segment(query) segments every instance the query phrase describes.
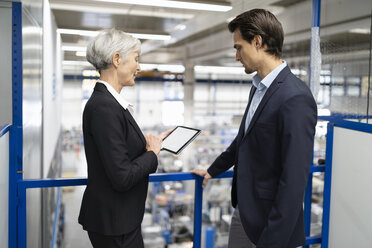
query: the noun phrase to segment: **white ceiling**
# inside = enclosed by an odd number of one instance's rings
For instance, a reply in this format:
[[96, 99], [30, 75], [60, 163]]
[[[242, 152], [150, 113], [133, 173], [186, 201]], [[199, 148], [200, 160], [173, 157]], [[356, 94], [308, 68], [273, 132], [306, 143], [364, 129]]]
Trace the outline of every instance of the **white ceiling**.
[[[290, 62], [308, 64], [308, 58], [310, 42], [311, 10], [312, 0], [183, 0], [183, 2], [213, 4], [232, 7], [230, 11], [222, 12], [184, 9], [163, 7], [145, 6], [98, 0], [50, 0], [50, 5], [54, 14], [58, 28], [95, 31], [100, 29], [115, 27], [131, 33], [170, 35], [171, 39], [165, 41], [153, 40], [142, 40], [142, 48], [141, 63], [170, 63], [175, 64], [189, 61], [195, 64], [224, 66], [225, 65], [235, 65], [231, 34], [227, 31], [227, 22], [240, 13], [253, 8], [266, 8], [272, 11], [282, 23], [285, 33], [284, 57]], [[371, 22], [370, 13], [372, 4], [370, 0], [357, 0], [358, 4], [348, 0], [323, 0], [322, 5], [321, 24], [322, 22], [321, 36], [329, 43], [334, 43], [341, 47], [345, 44], [350, 45], [350, 40], [355, 41], [355, 50], [359, 50], [358, 59], [362, 58], [367, 59], [366, 53], [361, 51], [368, 51], [369, 40], [369, 34], [352, 33], [349, 31], [358, 28], [368, 30]], [[62, 42], [66, 45], [73, 45], [86, 46], [89, 36], [62, 34]], [[76, 56], [76, 51], [65, 51], [64, 59], [68, 61], [84, 61], [86, 57]], [[354, 58], [352, 53], [349, 57]]]

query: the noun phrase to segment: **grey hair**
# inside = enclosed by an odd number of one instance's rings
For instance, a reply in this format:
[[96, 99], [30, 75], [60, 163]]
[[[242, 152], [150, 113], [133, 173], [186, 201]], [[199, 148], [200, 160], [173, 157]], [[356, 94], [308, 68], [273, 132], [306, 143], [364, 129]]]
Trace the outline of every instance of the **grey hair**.
[[141, 42], [136, 38], [120, 30], [113, 28], [109, 29], [101, 30], [98, 35], [91, 39], [87, 47], [86, 56], [87, 61], [89, 62], [99, 71], [106, 69], [112, 64], [112, 58], [115, 53], [119, 52], [125, 62], [129, 55], [133, 52], [141, 53]]

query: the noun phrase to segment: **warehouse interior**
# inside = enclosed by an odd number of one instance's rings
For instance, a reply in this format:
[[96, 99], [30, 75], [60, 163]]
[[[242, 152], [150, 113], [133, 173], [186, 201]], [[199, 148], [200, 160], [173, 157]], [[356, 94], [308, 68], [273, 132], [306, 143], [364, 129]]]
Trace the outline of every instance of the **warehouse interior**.
[[[87, 170], [82, 129], [82, 113], [100, 74], [86, 60], [86, 47], [89, 41], [100, 29], [117, 28], [141, 39], [140, 71], [137, 76], [135, 86], [126, 88], [121, 93], [135, 108], [135, 118], [144, 133], [160, 133], [181, 124], [203, 130], [200, 136], [178, 156], [162, 150], [159, 156], [158, 173], [188, 172], [196, 168], [206, 169], [220, 153], [224, 151], [236, 136], [247, 104], [254, 74], [246, 74], [240, 62], [236, 61], [232, 37], [226, 26], [235, 16], [249, 9], [262, 8], [270, 10], [283, 25], [284, 33], [283, 60], [287, 62], [293, 73], [310, 87], [317, 102], [319, 116], [344, 115], [366, 123], [372, 111], [371, 86], [372, 2], [368, 0], [190, 0], [151, 1], [109, 0], [24, 0], [18, 1], [0, 1], [1, 27], [6, 34], [2, 39], [0, 52], [5, 56], [0, 62], [2, 73], [11, 71], [10, 55], [6, 45], [12, 34], [11, 21], [3, 21], [13, 2], [22, 2], [23, 104], [23, 179], [72, 178], [87, 178]], [[88, 235], [77, 222], [84, 186], [69, 186], [61, 188], [36, 188], [27, 191], [27, 247], [91, 247]], [[150, 182], [142, 231], [146, 248], [182, 248], [193, 247], [194, 183], [189, 181]], [[203, 191], [202, 216], [202, 247], [227, 248], [228, 232], [233, 210], [230, 199], [231, 178], [212, 180]], [[322, 235], [324, 173], [314, 172], [312, 179], [311, 218], [310, 236]], [[327, 121], [319, 119], [316, 129], [313, 159], [314, 166], [325, 164], [326, 155]], [[11, 87], [3, 85], [12, 78], [5, 76], [1, 82], [1, 126], [12, 122], [11, 99]], [[314, 2], [320, 2], [318, 17], [320, 21], [318, 41], [313, 33], [318, 31], [313, 28]], [[213, 227], [213, 247], [206, 241], [209, 227]], [[53, 228], [58, 218], [58, 231]], [[13, 247], [10, 240], [4, 247]], [[319, 243], [307, 247], [322, 247]], [[56, 216], [57, 205], [60, 212]]]

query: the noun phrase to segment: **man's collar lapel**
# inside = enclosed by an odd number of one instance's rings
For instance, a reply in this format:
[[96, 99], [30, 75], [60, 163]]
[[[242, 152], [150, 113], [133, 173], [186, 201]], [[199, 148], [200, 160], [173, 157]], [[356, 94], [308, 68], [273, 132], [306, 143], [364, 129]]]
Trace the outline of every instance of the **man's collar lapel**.
[[257, 88], [252, 84], [252, 86], [249, 95], [248, 103], [246, 108], [242, 120], [238, 133], [238, 137], [240, 137], [240, 139], [238, 139], [238, 144], [243, 137], [244, 137], [245, 127], [245, 120], [247, 116], [248, 111], [253, 98], [253, 96]]
[[[246, 133], [244, 137], [249, 133], [257, 120], [266, 104], [272, 95], [279, 89], [280, 85], [290, 72], [290, 70], [288, 66], [286, 66], [278, 75], [267, 90], [264, 96], [256, 110], [253, 116]], [[245, 124], [245, 120], [244, 118], [244, 122]]]

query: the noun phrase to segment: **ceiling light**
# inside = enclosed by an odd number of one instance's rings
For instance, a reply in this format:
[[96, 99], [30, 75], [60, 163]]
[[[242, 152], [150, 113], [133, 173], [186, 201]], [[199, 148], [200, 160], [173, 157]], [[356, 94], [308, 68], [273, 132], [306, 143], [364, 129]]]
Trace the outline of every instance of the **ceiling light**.
[[[79, 35], [82, 36], [88, 36], [92, 37], [97, 35], [100, 32], [98, 31], [81, 30], [71, 29], [57, 29], [57, 32], [61, 34]], [[128, 34], [139, 39], [154, 40], [170, 40], [172, 36], [168, 35], [148, 34], [134, 33], [126, 33]]]
[[109, 2], [127, 4], [137, 5], [150, 6], [158, 7], [173, 8], [185, 9], [198, 10], [210, 11], [225, 12], [230, 10], [233, 8], [230, 6], [222, 5], [210, 4], [191, 2], [176, 1], [164, 0], [140, 0], [142, 1], [134, 0], [94, 0], [96, 1], [105, 2]]
[[[246, 75], [243, 67], [223, 66], [195, 66], [194, 69], [195, 73], [202, 74], [227, 74], [232, 75], [230, 74], [241, 75]], [[151, 71], [155, 70], [163, 72], [180, 73], [184, 73], [185, 69], [184, 65], [176, 64], [154, 64], [140, 63], [141, 71]], [[63, 61], [63, 66], [93, 66], [89, 62], [85, 61]]]
[[[195, 73], [206, 74], [214, 73], [215, 74], [229, 74], [242, 75], [246, 75], [245, 71], [244, 73], [244, 68], [240, 66], [239, 67], [229, 66], [195, 66], [194, 69]], [[144, 64], [140, 63], [141, 71], [148, 71], [155, 70], [155, 69], [159, 71], [167, 71], [175, 73], [182, 73], [186, 70], [185, 69], [184, 65], [160, 64]]]
[[169, 35], [163, 35], [147, 34], [130, 33], [127, 33], [139, 39], [154, 40], [170, 40], [171, 38], [171, 36]]
[[146, 64], [140, 63], [141, 71], [148, 71], [155, 70], [155, 69], [159, 71], [166, 71], [174, 73], [183, 73], [185, 69], [186, 68], [182, 65], [163, 64]]
[[62, 48], [63, 51], [71, 51], [82, 52], [86, 52], [86, 48], [85, 46], [81, 46], [67, 45], [63, 45]]
[[182, 30], [186, 29], [186, 25], [184, 24], [180, 24], [178, 25], [173, 29], [178, 30]]
[[350, 33], [355, 33], [364, 34], [368, 34], [370, 33], [370, 29], [368, 28], [357, 28], [349, 30]]
[[62, 34], [81, 35], [79, 36], [96, 36], [98, 33], [98, 31], [81, 30], [71, 29], [57, 29], [57, 33]]
[[65, 60], [64, 62], [63, 60], [63, 66], [69, 65], [72, 66], [92, 66], [89, 62], [85, 61], [71, 61], [71, 60], [69, 61]]
[[153, 10], [149, 9], [148, 10], [142, 9], [132, 9], [130, 6], [126, 8], [121, 8], [97, 6], [88, 6], [83, 4], [73, 3], [50, 3], [50, 7], [54, 10], [54, 9], [74, 11], [78, 12], [82, 9], [87, 12], [101, 13], [112, 14], [117, 14], [122, 15], [124, 12], [126, 15], [137, 16], [146, 16], [166, 18], [183, 19], [190, 19], [196, 16], [192, 13], [182, 13], [184, 12], [177, 13], [176, 11], [170, 12], [171, 11], [164, 12], [158, 11], [154, 12]]
[[99, 77], [100, 75], [98, 71], [93, 69], [88, 69], [90, 70], [84, 70], [82, 71], [82, 75], [86, 77]]
[[235, 19], [235, 16], [231, 17], [230, 17], [226, 19], [226, 23], [230, 23], [231, 21]]
[[205, 73], [224, 74], [239, 74], [244, 75], [246, 74], [243, 67], [238, 67], [220, 66], [195, 66], [194, 69], [195, 73]]
[[77, 51], [75, 54], [76, 56], [85, 57], [86, 55], [86, 51]]

